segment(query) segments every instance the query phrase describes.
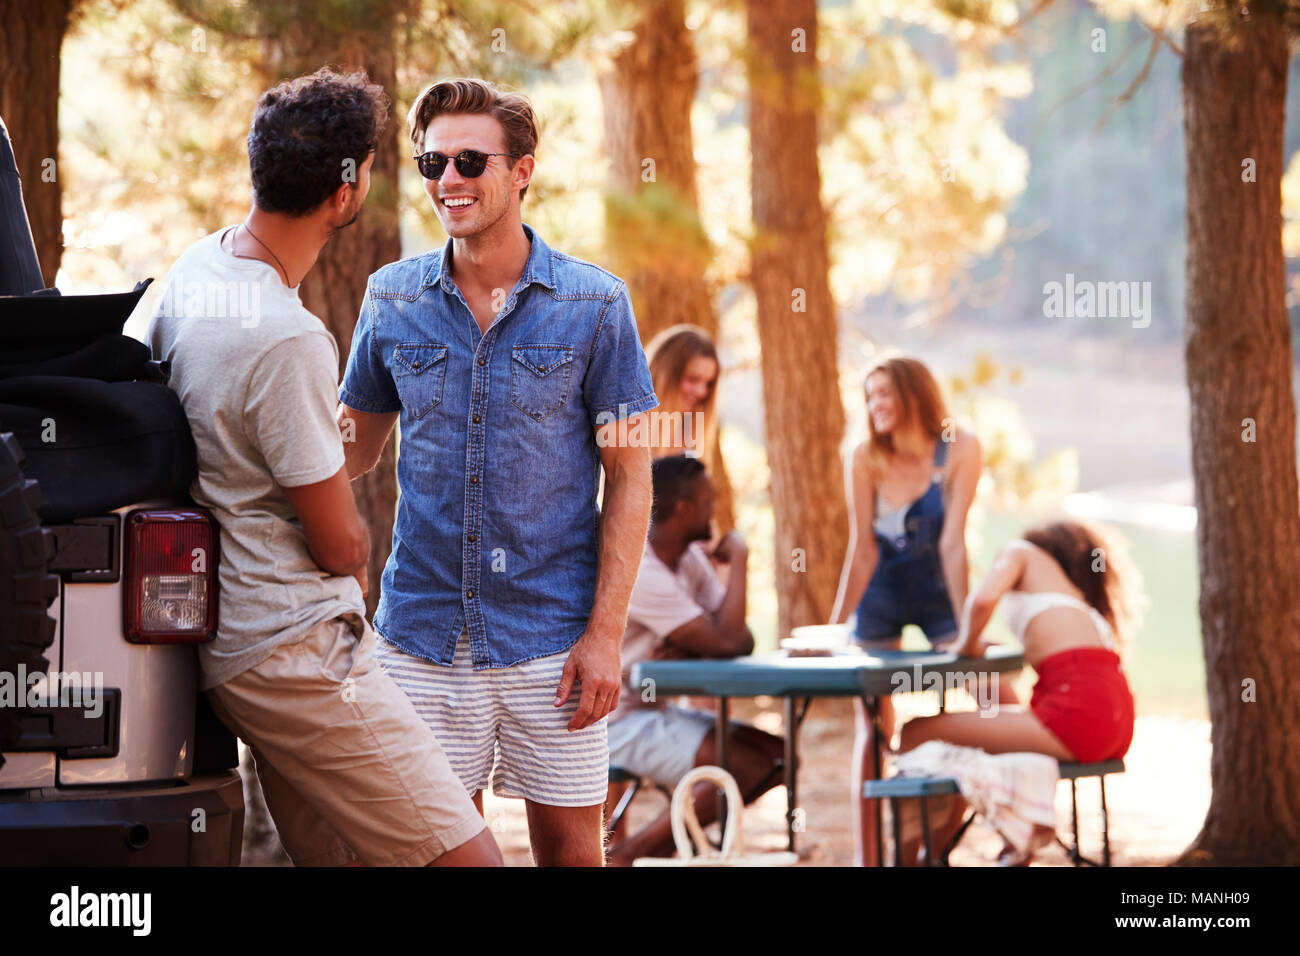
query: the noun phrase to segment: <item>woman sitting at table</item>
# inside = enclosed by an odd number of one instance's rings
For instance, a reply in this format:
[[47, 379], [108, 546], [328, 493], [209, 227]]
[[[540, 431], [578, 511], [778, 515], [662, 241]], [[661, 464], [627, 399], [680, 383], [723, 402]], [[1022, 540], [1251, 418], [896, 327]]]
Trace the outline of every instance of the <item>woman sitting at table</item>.
[[[939, 385], [922, 361], [901, 355], [884, 355], [873, 364], [866, 378], [868, 439], [853, 449], [845, 477], [851, 533], [830, 624], [844, 623], [856, 611], [855, 640], [869, 650], [899, 649], [903, 626], [911, 623], [921, 628], [935, 649], [953, 648], [958, 637], [957, 617], [969, 587], [964, 527], [981, 471], [981, 451], [975, 435], [952, 425]], [[852, 784], [854, 805], [853, 824], [858, 865], [875, 860], [876, 802], [862, 799], [862, 782], [875, 775], [873, 748], [889, 748], [893, 733], [894, 711], [889, 697], [880, 701], [880, 742], [862, 701], [856, 701], [857, 720]]]
[[[982, 749], [988, 753], [1039, 752], [1066, 761], [1092, 763], [1123, 758], [1134, 732], [1134, 701], [1121, 666], [1120, 653], [1136, 625], [1138, 575], [1125, 556], [1120, 538], [1079, 522], [1067, 520], [1036, 527], [1002, 549], [987, 577], [965, 604], [958, 651], [964, 656], [982, 656], [989, 645], [981, 636], [999, 602], [1009, 628], [1023, 644], [1025, 661], [1038, 673], [1029, 708], [1001, 705], [995, 713], [962, 712], [915, 718], [902, 726], [900, 752], [906, 752], [931, 739]], [[952, 830], [934, 835], [933, 846], [945, 846]], [[959, 798], [949, 825], [959, 821], [965, 804]], [[1011, 860], [1006, 849], [999, 862], [1027, 863], [1029, 859]]]

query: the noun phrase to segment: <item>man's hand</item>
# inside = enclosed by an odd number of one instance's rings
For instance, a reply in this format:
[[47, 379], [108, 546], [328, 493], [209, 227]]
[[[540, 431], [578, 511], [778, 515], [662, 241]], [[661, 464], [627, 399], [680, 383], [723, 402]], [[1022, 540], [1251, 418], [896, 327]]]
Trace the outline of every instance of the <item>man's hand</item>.
[[555, 707], [563, 706], [567, 702], [575, 683], [580, 682], [582, 686], [578, 707], [567, 728], [570, 732], [582, 729], [596, 722], [614, 710], [618, 703], [621, 683], [620, 635], [602, 636], [588, 629], [579, 639], [568, 656], [554, 702]]
[[713, 559], [721, 563], [730, 564], [748, 557], [748, 549], [744, 540], [738, 532], [733, 530], [727, 532], [721, 539], [712, 554]]
[[360, 586], [363, 598], [368, 598], [368, 564], [363, 564], [354, 575]]
[[653, 660], [672, 660], [697, 659], [698, 656], [682, 645], [665, 641], [651, 651], [649, 658]]

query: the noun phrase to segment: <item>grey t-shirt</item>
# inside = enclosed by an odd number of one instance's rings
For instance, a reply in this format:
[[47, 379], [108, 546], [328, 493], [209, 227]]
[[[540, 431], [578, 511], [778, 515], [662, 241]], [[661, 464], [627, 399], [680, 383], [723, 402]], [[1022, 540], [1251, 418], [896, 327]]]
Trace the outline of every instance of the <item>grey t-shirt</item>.
[[178, 393], [194, 435], [200, 468], [190, 491], [196, 503], [210, 510], [220, 525], [219, 623], [217, 639], [199, 646], [203, 690], [209, 689], [262, 662], [277, 646], [301, 639], [314, 625], [347, 613], [366, 613], [360, 587], [355, 578], [333, 576], [320, 569], [311, 557], [302, 528], [282, 488], [318, 483], [342, 468], [345, 454], [335, 417], [339, 356], [334, 338], [300, 302], [298, 288], [286, 289], [272, 265], [233, 256], [220, 247], [221, 229], [192, 245], [167, 273], [148, 334], [154, 357], [171, 362], [170, 386]]

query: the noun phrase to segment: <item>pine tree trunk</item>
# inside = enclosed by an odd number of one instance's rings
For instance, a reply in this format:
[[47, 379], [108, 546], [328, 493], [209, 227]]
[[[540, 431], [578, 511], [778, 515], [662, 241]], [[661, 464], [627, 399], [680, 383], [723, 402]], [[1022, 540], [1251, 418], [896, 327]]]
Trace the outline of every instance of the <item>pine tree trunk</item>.
[[1186, 360], [1190, 400], [1201, 590], [1200, 609], [1213, 743], [1211, 804], [1200, 834], [1180, 862], [1187, 864], [1300, 864], [1300, 660], [1300, 491], [1297, 483], [1291, 337], [1286, 310], [1280, 190], [1288, 51], [1284, 27], [1275, 15], [1256, 9], [1249, 20], [1238, 20], [1238, 40], [1230, 45], [1216, 27], [1188, 27], [1182, 73], [1187, 157], [1188, 225]]
[[[382, 266], [400, 258], [398, 207], [398, 162], [407, 152], [403, 125], [394, 108], [372, 166], [370, 192], [357, 221], [330, 239], [301, 288], [305, 307], [320, 318], [338, 341], [341, 375], [346, 362], [369, 275]], [[298, 44], [281, 46], [280, 75], [270, 81], [312, 72], [327, 63], [339, 71], [366, 69], [371, 81], [382, 86], [392, 96], [397, 86], [394, 35], [395, 23], [358, 25], [357, 31], [345, 33], [342, 43]], [[390, 438], [375, 469], [352, 483], [359, 512], [370, 533], [368, 612], [372, 617], [379, 599], [381, 575], [390, 553], [397, 498], [395, 442]]]
[[58, 100], [60, 81], [60, 52], [73, 0], [0, 0], [0, 111], [10, 132], [28, 215], [45, 286], [53, 288], [62, 257], [61, 171], [58, 166]]
[[601, 74], [606, 151], [611, 163], [611, 187], [607, 200], [607, 252], [615, 271], [628, 282], [642, 338], [647, 341], [664, 328], [686, 321], [700, 326], [711, 334], [717, 333], [717, 318], [704, 277], [710, 251], [699, 218], [690, 114], [698, 83], [696, 58], [684, 20], [684, 0], [652, 0], [632, 32], [634, 37], [612, 60], [610, 69]]
[[[691, 111], [698, 84], [698, 68], [694, 49], [685, 24], [685, 0], [651, 0], [633, 31], [633, 40], [616, 54], [601, 78], [606, 151], [611, 163], [611, 182], [606, 205], [607, 254], [611, 269], [627, 281], [643, 343], [678, 322], [696, 324], [717, 340], [718, 319], [705, 273], [712, 254], [699, 218]], [[715, 518], [721, 533], [734, 527], [732, 492], [716, 439], [708, 454], [717, 491]]]
[[748, 0], [749, 79], [751, 92], [749, 118], [753, 168], [752, 201], [755, 230], [750, 278], [756, 294], [762, 368], [767, 451], [776, 524], [776, 563], [780, 635], [786, 636], [792, 626], [824, 623], [830, 616], [848, 536], [839, 447], [846, 423], [838, 386], [837, 325], [828, 279], [829, 263], [825, 214], [821, 204], [817, 144], [817, 114], [820, 98], [816, 59], [816, 0]]

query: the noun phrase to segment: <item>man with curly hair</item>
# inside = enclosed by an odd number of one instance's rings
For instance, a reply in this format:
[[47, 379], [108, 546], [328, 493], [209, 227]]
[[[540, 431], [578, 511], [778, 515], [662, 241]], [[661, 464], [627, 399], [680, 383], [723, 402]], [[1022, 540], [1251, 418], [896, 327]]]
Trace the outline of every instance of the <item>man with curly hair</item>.
[[149, 333], [154, 355], [171, 363], [171, 386], [179, 393], [196, 442], [200, 470], [191, 490], [194, 501], [210, 510], [220, 525], [220, 621], [216, 640], [200, 647], [201, 683], [220, 719], [249, 745], [281, 841], [295, 864], [501, 865], [500, 853], [439, 744], [405, 694], [374, 660], [375, 634], [364, 618], [365, 569], [370, 543], [350, 489], [341, 437], [333, 417], [339, 353], [333, 337], [301, 303], [298, 289], [330, 236], [356, 220], [369, 188], [370, 170], [389, 108], [388, 97], [362, 73], [343, 75], [324, 70], [277, 85], [260, 97], [248, 137], [254, 205], [245, 221], [210, 234], [189, 248], [169, 272]]

